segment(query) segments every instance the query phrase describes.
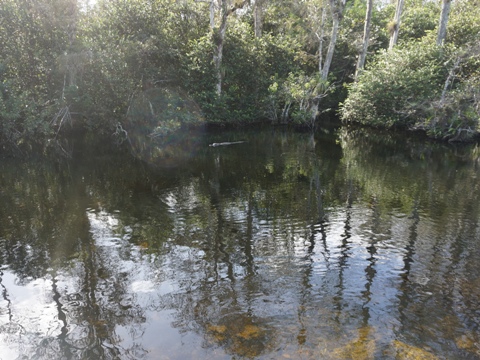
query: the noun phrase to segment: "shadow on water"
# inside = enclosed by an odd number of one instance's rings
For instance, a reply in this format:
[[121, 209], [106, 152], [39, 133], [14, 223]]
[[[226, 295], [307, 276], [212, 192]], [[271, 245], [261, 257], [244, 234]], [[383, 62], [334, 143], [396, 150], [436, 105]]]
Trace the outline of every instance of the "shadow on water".
[[[169, 167], [87, 147], [78, 150], [73, 160], [63, 164], [31, 161], [23, 163], [1, 162], [0, 168], [0, 358], [59, 359], [228, 359], [232, 358], [373, 359], [474, 359], [480, 357], [479, 318], [480, 275], [478, 147], [451, 147], [353, 128], [325, 129], [313, 135], [284, 129], [262, 129], [204, 132], [202, 143], [186, 158]], [[246, 141], [225, 146], [209, 147], [209, 143]], [[175, 160], [173, 149], [168, 159]]]

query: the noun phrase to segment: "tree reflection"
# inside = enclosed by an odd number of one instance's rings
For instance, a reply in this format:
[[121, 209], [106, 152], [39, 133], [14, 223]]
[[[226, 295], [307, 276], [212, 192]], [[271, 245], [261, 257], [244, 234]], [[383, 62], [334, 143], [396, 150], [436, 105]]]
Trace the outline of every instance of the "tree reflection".
[[[478, 227], [478, 187], [474, 153], [463, 150], [460, 159], [458, 149], [447, 151], [434, 144], [420, 146], [415, 143], [405, 144], [402, 138], [375, 137], [370, 134], [367, 141], [362, 131], [354, 130], [341, 133], [348, 139], [343, 144], [347, 163], [356, 165], [350, 171], [363, 190], [364, 195], [375, 194], [383, 204], [389, 205], [381, 212], [395, 220], [390, 226], [393, 238], [399, 245], [403, 243], [403, 268], [399, 273], [398, 320], [402, 327], [399, 333], [413, 345], [428, 343], [439, 353], [455, 357], [456, 350], [435, 341], [441, 332], [444, 338], [456, 338], [452, 333], [466, 328], [461, 319], [465, 317], [466, 308], [456, 301], [458, 279], [468, 277], [471, 271], [457, 270], [465, 265], [466, 244], [472, 244], [471, 240], [477, 236], [472, 232], [461, 232], [462, 227]], [[411, 215], [403, 221], [387, 213], [393, 209]], [[404, 240], [396, 235], [400, 225], [405, 235]], [[396, 351], [405, 351], [396, 342]]]
[[[96, 240], [90, 232], [90, 225], [85, 211], [88, 204], [85, 186], [81, 179], [74, 176], [68, 168], [58, 172], [53, 167], [36, 164], [33, 168], [29, 165], [16, 168], [8, 167], [2, 173], [1, 180], [4, 190], [13, 187], [14, 191], [4, 191], [1, 195], [4, 204], [1, 208], [0, 223], [4, 224], [1, 235], [1, 264], [5, 269], [1, 275], [3, 280], [5, 270], [16, 275], [17, 284], [2, 282], [2, 295], [8, 309], [8, 319], [1, 320], [3, 330], [16, 324], [22, 327], [19, 354], [30, 358], [41, 359], [71, 359], [78, 358], [93, 359], [125, 357], [129, 350], [118, 346], [120, 340], [115, 331], [117, 325], [139, 326], [145, 321], [140, 308], [133, 303], [126, 303], [129, 296], [127, 289], [128, 276], [122, 276], [122, 268], [113, 265], [110, 252], [103, 253], [96, 245]], [[8, 287], [28, 286], [30, 282], [45, 278], [45, 298], [41, 300], [46, 306], [56, 310], [55, 319], [41, 318], [29, 324], [29, 312], [22, 312], [16, 300], [10, 300]], [[48, 334], [39, 329], [42, 322], [51, 323]], [[39, 310], [40, 303], [33, 305], [35, 312]], [[11, 332], [11, 342], [17, 341], [13, 337], [16, 332]]]
[[[478, 277], [480, 193], [476, 155], [464, 149], [446, 150], [434, 144], [421, 145], [403, 138], [379, 136], [356, 129], [341, 129], [336, 138], [269, 129], [241, 134], [248, 141], [235, 147], [206, 147], [195, 156], [194, 164], [161, 171], [139, 161], [98, 155], [70, 165], [3, 166], [0, 176], [0, 281], [3, 341], [24, 346], [24, 354], [28, 357], [70, 359], [153, 358], [160, 353], [173, 358], [232, 358], [363, 358], [442, 354], [454, 358], [478, 355]], [[21, 289], [40, 301], [46, 326], [33, 322], [15, 296]], [[211, 143], [237, 139], [238, 133], [223, 132], [211, 135]], [[36, 287], [42, 289], [42, 297], [35, 292]]]

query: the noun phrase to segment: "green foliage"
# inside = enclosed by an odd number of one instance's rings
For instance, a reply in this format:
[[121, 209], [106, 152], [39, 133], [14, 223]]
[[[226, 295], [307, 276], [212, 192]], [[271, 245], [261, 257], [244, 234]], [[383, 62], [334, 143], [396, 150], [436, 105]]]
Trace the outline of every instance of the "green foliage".
[[[336, 56], [331, 70], [333, 74], [336, 74], [337, 78], [345, 76], [345, 70], [348, 69], [347, 74], [353, 77], [357, 60], [362, 43], [364, 30], [364, 26], [366, 7], [366, 1], [357, 1], [347, 2], [342, 21], [336, 49], [336, 53], [340, 56]], [[373, 53], [387, 46], [389, 39], [385, 32], [386, 23], [390, 18], [390, 13], [389, 8], [380, 10], [375, 7], [372, 10], [372, 17], [369, 42], [369, 51]], [[352, 79], [344, 79], [349, 81]]]
[[[425, 129], [434, 136], [444, 137], [445, 130], [454, 138], [460, 129], [475, 128], [477, 112], [474, 87], [477, 83], [479, 62], [476, 49], [480, 33], [478, 0], [460, 0], [453, 2], [447, 33], [448, 48], [441, 50], [432, 45], [440, 11], [439, 4], [417, 0], [406, 0], [400, 33], [400, 47], [389, 53], [383, 51], [387, 46], [389, 36], [387, 26], [395, 10], [393, 4], [374, 8], [365, 75], [356, 83], [346, 87], [339, 86], [352, 81], [363, 34], [365, 1], [348, 1], [343, 14], [332, 66], [329, 87], [318, 79], [319, 55], [325, 56], [332, 24], [327, 1], [272, 0], [263, 2], [263, 34], [261, 38], [254, 37], [252, 8], [246, 8], [229, 15], [222, 62], [222, 94], [218, 96], [216, 86], [217, 78], [213, 61], [216, 46], [209, 24], [209, 6], [208, 2], [161, 0], [98, 0], [94, 7], [87, 9], [83, 0], [3, 0], [0, 9], [0, 41], [2, 48], [0, 59], [0, 146], [7, 148], [29, 149], [66, 135], [62, 130], [67, 121], [92, 133], [111, 134], [119, 123], [125, 124], [132, 99], [150, 88], [177, 90], [196, 103], [207, 122], [242, 124], [266, 120], [311, 124], [316, 101], [328, 94], [321, 104], [323, 108], [334, 108], [350, 92], [341, 112], [344, 119], [379, 126], [398, 125]], [[457, 57], [463, 58], [451, 82], [444, 87]], [[323, 33], [323, 54], [319, 54], [319, 35]]]
[[388, 127], [395, 126], [410, 127], [420, 118], [424, 115], [424, 105], [439, 96], [448, 71], [444, 64], [449, 58], [450, 49], [440, 48], [429, 42], [411, 42], [403, 47], [397, 47], [390, 51], [381, 52], [377, 57], [375, 63], [362, 73], [359, 81], [349, 86], [349, 94], [342, 106], [341, 116], [344, 121], [352, 121], [374, 126], [384, 126]]
[[206, 118], [212, 123], [217, 117], [217, 115], [221, 110], [215, 89], [216, 77], [213, 64], [213, 57], [214, 45], [210, 40], [210, 36], [207, 35], [190, 41], [189, 50], [186, 55], [186, 63], [187, 75], [185, 79], [184, 85], [189, 92], [193, 94], [194, 97], [200, 105], [205, 114]]
[[447, 41], [458, 47], [461, 47], [470, 44], [478, 44], [480, 36], [480, 11], [480, 3], [476, 0], [457, 0], [452, 8], [447, 31]]
[[412, 43], [378, 55], [374, 64], [362, 74], [358, 82], [349, 86], [349, 95], [342, 107], [341, 114], [343, 121], [356, 122], [379, 127], [387, 127], [398, 126], [425, 131], [429, 137], [453, 141], [468, 141], [480, 134], [480, 104], [479, 100], [480, 78], [478, 70], [480, 50], [479, 46], [474, 46], [457, 49], [450, 46], [436, 47], [428, 37], [419, 42]]
[[42, 143], [55, 132], [51, 122], [53, 114], [61, 107], [59, 99], [62, 87], [63, 76], [59, 76], [56, 59], [70, 47], [74, 45], [74, 25], [77, 12], [76, 1], [42, 0], [29, 1], [25, 0], [3, 0], [0, 9], [0, 42], [2, 46], [2, 54], [0, 60], [0, 143], [5, 149], [31, 150], [33, 145]]
[[[425, 118], [417, 123], [416, 127], [425, 130], [430, 137], [443, 139], [451, 141], [470, 141], [480, 133], [480, 76], [473, 76], [455, 84], [438, 99], [430, 104], [427, 109]], [[462, 69], [461, 68], [452, 68], [450, 76]], [[475, 53], [475, 58], [478, 58], [479, 53]]]
[[[383, 127], [399, 126], [424, 130], [430, 137], [460, 141], [470, 140], [478, 135], [480, 119], [478, 96], [479, 80], [479, 57], [478, 38], [480, 34], [480, 26], [476, 20], [480, 15], [480, 9], [474, 0], [464, 0], [455, 3], [452, 9], [448, 29], [446, 47], [436, 47], [434, 43], [435, 29], [439, 11], [438, 6], [433, 4], [422, 4], [406, 10], [405, 15], [402, 19], [401, 38], [401, 45], [390, 52], [381, 52], [376, 56], [375, 61], [356, 83], [349, 86], [349, 94], [342, 107], [341, 114], [344, 121], [354, 122]], [[411, 41], [417, 37], [421, 40]]]
[[208, 122], [219, 123], [245, 124], [258, 121], [266, 117], [268, 102], [270, 78], [276, 74], [280, 76], [287, 76], [288, 72], [296, 63], [295, 58], [296, 48], [287, 43], [268, 34], [260, 38], [254, 38], [252, 27], [241, 19], [232, 19], [232, 25], [228, 29], [224, 47], [222, 68], [223, 76], [222, 93], [220, 97], [216, 94], [215, 85], [217, 81], [213, 65], [213, 58], [214, 46], [209, 35], [191, 41], [188, 56], [188, 60], [185, 64], [188, 74], [184, 83], [187, 89], [196, 100], [202, 109]]
[[34, 143], [41, 144], [48, 136], [52, 134], [53, 129], [48, 122], [43, 121], [43, 119], [52, 117], [52, 106], [41, 107], [35, 100], [33, 95], [26, 92], [13, 93], [8, 89], [8, 84], [3, 84], [3, 96], [0, 96], [0, 143], [2, 143], [8, 148], [22, 151], [27, 150], [31, 150]]
[[420, 39], [437, 29], [440, 13], [440, 5], [436, 2], [422, 2], [415, 4], [415, 2], [408, 4], [408, 0], [402, 15], [400, 29], [399, 44], [405, 43]]
[[319, 100], [324, 97], [329, 91], [328, 83], [322, 80], [320, 74], [316, 74], [311, 76], [306, 75], [305, 72], [300, 71], [297, 73], [290, 73], [285, 80], [274, 77], [269, 87], [269, 97], [270, 107], [269, 118], [274, 123], [284, 123], [291, 122], [301, 125], [314, 125], [317, 114]]
[[126, 128], [132, 128], [145, 127], [146, 134], [153, 137], [169, 135], [175, 130], [184, 127], [199, 125], [203, 123], [203, 119], [200, 110], [194, 101], [185, 94], [170, 88], [155, 88], [143, 92], [133, 98], [128, 109]]
[[182, 5], [177, 6], [164, 1], [150, 1], [134, 0], [132, 1], [103, 1], [99, 3], [96, 12], [88, 17], [83, 25], [82, 37], [93, 55], [84, 74], [79, 93], [83, 94], [79, 104], [89, 105], [81, 109], [85, 114], [85, 126], [91, 129], [109, 129], [122, 117], [126, 114], [130, 98], [143, 87], [151, 87], [160, 84], [176, 85], [182, 81], [182, 53], [186, 52], [184, 38], [189, 36], [192, 32], [187, 25], [195, 20], [195, 16], [189, 17], [185, 24], [178, 20], [187, 14]]

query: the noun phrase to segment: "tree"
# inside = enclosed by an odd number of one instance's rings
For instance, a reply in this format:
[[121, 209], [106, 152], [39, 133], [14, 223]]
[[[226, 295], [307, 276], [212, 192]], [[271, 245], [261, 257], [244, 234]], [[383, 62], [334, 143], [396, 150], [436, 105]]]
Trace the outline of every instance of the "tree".
[[52, 118], [59, 108], [63, 78], [59, 64], [61, 57], [71, 49], [74, 43], [78, 16], [77, 7], [77, 0], [62, 1], [58, 0], [3, 0], [0, 9], [0, 41], [2, 48], [0, 64], [0, 142], [13, 149], [31, 148], [31, 144], [45, 145], [48, 139], [56, 135]]
[[363, 45], [358, 59], [355, 76], [355, 79], [357, 79], [362, 70], [363, 70], [367, 53], [369, 42], [370, 31], [372, 15], [373, 0], [367, 0], [367, 4], [365, 21], [364, 28]]
[[322, 12], [320, 24], [320, 33], [316, 33], [319, 41], [319, 59], [318, 66], [319, 72], [321, 75], [322, 71], [322, 67], [323, 51], [324, 35], [324, 31], [325, 15], [326, 14], [325, 10], [325, 6], [322, 6]]
[[346, 0], [330, 0], [330, 6], [332, 13], [332, 29], [330, 41], [321, 75], [322, 80], [327, 80], [330, 68], [332, 61], [337, 39], [339, 29], [339, 25], [346, 2]]
[[[210, 24], [212, 28], [212, 35], [215, 46], [215, 52], [213, 58], [217, 80], [216, 89], [218, 97], [222, 92], [222, 81], [223, 83], [222, 64], [224, 43], [227, 27], [227, 20], [229, 16], [239, 9], [244, 7], [250, 0], [244, 0], [240, 2], [234, 2], [232, 5], [230, 0], [211, 0], [210, 7]], [[219, 12], [218, 16], [219, 20], [218, 26], [215, 26], [215, 8], [218, 8]]]
[[389, 25], [390, 35], [389, 51], [390, 50], [397, 44], [400, 26], [401, 17], [403, 9], [404, 1], [405, 0], [397, 0], [397, 4], [394, 19]]
[[442, 45], [445, 39], [446, 35], [447, 26], [449, 15], [451, 3], [451, 0], [442, 0], [442, 7], [441, 12], [438, 29], [437, 40], [436, 42], [438, 46]]
[[262, 36], [263, 24], [263, 5], [265, 1], [266, 0], [255, 0], [254, 5], [253, 11], [254, 19], [254, 31], [255, 37], [259, 38]]
[[343, 104], [341, 111], [343, 121], [353, 121], [373, 126], [388, 127], [413, 127], [425, 118], [426, 105], [440, 94], [447, 72], [443, 64], [449, 59], [449, 49], [440, 49], [427, 38], [420, 41], [408, 43], [403, 46], [378, 53], [369, 68], [364, 71], [358, 81], [350, 85], [348, 97]]

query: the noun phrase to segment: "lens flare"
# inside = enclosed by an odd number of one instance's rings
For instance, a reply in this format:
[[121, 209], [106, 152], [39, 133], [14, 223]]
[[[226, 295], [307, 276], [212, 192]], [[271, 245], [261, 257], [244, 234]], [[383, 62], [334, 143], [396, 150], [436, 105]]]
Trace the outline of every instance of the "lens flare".
[[132, 99], [127, 115], [127, 121], [125, 125], [132, 151], [135, 156], [143, 161], [156, 166], [169, 167], [175, 167], [187, 162], [203, 143], [204, 125], [204, 120], [199, 107], [190, 97], [178, 89], [166, 88], [151, 88], [140, 93]]

